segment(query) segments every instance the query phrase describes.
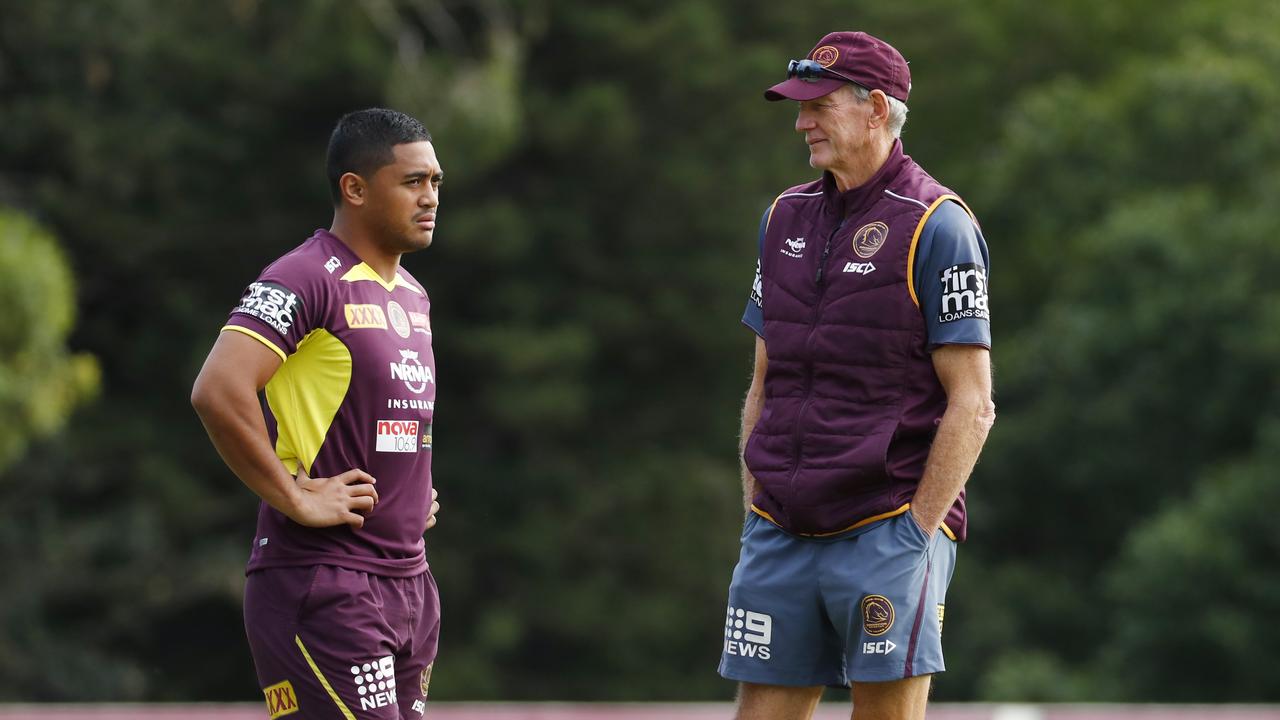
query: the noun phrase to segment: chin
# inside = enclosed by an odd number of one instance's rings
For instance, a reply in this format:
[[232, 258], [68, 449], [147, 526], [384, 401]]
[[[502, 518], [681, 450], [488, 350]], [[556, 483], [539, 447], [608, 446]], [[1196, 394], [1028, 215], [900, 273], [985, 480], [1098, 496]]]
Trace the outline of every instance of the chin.
[[431, 245], [434, 233], [428, 232], [424, 234], [420, 233], [415, 233], [408, 236], [404, 239], [404, 248], [403, 252], [412, 252], [425, 249]]

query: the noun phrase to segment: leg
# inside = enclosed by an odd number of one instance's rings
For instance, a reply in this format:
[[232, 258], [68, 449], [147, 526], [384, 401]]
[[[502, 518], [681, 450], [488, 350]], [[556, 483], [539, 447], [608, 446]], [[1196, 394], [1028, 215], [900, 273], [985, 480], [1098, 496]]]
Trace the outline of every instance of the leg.
[[873, 526], [854, 540], [851, 549], [842, 547], [848, 543], [831, 543], [829, 557], [824, 558], [823, 596], [830, 616], [845, 640], [846, 682], [868, 685], [866, 704], [873, 703], [886, 693], [893, 694], [893, 682], [945, 671], [940, 637], [946, 590], [955, 556], [955, 543], [938, 531], [930, 540], [907, 512]]
[[744, 683], [740, 684], [735, 720], [809, 720], [823, 692], [823, 687], [793, 687]]
[[[719, 671], [724, 678], [746, 684], [742, 691], [746, 709], [756, 707], [758, 695], [770, 697], [794, 689], [804, 689], [804, 697], [813, 693], [808, 689], [844, 685], [842, 647], [821, 604], [814, 563], [815, 543], [786, 534], [770, 522], [754, 514], [745, 523], [740, 560], [734, 572], [725, 619], [723, 649]], [[767, 712], [751, 717], [769, 717]]]
[[402, 626], [403, 619], [377, 576], [332, 566], [320, 566], [300, 612], [293, 642], [305, 661], [311, 685], [318, 685], [324, 689], [327, 714], [313, 714], [305, 705], [300, 712], [305, 719], [331, 717], [346, 720], [398, 720], [395, 646], [397, 641], [395, 628]]
[[[365, 692], [358, 692], [355, 669], [368, 669], [368, 680], [385, 685], [374, 692], [386, 697], [394, 697], [394, 680], [386, 676], [393, 658], [385, 657], [386, 667], [372, 659], [377, 653], [359, 642], [363, 628], [351, 618], [335, 613], [322, 598], [348, 595], [345, 588], [333, 588], [330, 576], [333, 568], [315, 566], [266, 569], [251, 573], [245, 587], [245, 628], [270, 719], [292, 716], [318, 720], [398, 720], [393, 701], [362, 705], [361, 699], [370, 694], [371, 683], [366, 683], [363, 671], [358, 679]], [[354, 660], [363, 653], [369, 656], [368, 662]], [[316, 631], [317, 624], [328, 632]]]
[[[397, 600], [410, 610], [408, 628], [410, 636], [407, 646], [400, 649], [396, 655], [397, 693], [401, 720], [421, 720], [426, 710], [433, 666], [437, 653], [440, 628], [440, 604], [436, 584], [429, 570], [414, 578], [386, 578], [383, 583], [395, 587]], [[393, 594], [388, 591], [383, 597], [389, 597]]]
[[856, 682], [852, 684], [853, 711], [852, 720], [924, 720], [927, 701], [931, 684], [931, 675], [923, 675], [905, 679], [885, 682]]

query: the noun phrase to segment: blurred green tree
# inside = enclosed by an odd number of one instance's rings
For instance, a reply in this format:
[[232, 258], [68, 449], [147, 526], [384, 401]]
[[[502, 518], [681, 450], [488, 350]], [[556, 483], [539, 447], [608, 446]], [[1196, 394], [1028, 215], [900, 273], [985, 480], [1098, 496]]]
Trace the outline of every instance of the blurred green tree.
[[62, 428], [72, 410], [96, 395], [100, 379], [97, 362], [88, 354], [67, 352], [66, 341], [75, 320], [75, 291], [70, 269], [54, 237], [28, 217], [9, 209], [0, 208], [0, 274], [6, 279], [0, 286], [0, 306], [6, 309], [5, 322], [0, 325], [0, 470], [10, 465], [22, 454], [31, 438], [43, 438]]
[[[1280, 69], [1280, 42], [1269, 30], [1280, 18], [1273, 6], [1257, 5], [1258, 17], [1192, 14], [1199, 31], [1160, 56], [1133, 58], [1090, 85], [1067, 77], [1024, 96], [987, 167], [984, 194], [1002, 199], [992, 219], [1009, 242], [997, 255], [1015, 271], [994, 273], [993, 304], [1013, 314], [996, 353], [1001, 414], [971, 498], [984, 537], [1017, 539], [1009, 545], [976, 543], [982, 575], [958, 574], [957, 602], [984, 609], [983, 630], [960, 637], [962, 656], [989, 658], [989, 669], [966, 669], [993, 699], [1260, 700], [1280, 697], [1256, 672], [1273, 661], [1265, 650], [1204, 627], [1200, 615], [1171, 596], [1192, 593], [1171, 559], [1187, 556], [1169, 533], [1179, 522], [1207, 530], [1181, 542], [1211, 548], [1255, 547], [1264, 531], [1216, 513], [1209, 498], [1232, 490], [1219, 471], [1225, 464], [1249, 466], [1275, 454], [1275, 434], [1260, 434], [1280, 400], [1280, 380], [1277, 376], [1280, 250], [1273, 241], [1280, 229], [1269, 200], [1280, 188], [1280, 142], [1267, 119], [1280, 111], [1280, 93], [1272, 79]], [[1265, 618], [1280, 612], [1280, 604], [1237, 564], [1217, 571], [1243, 574], [1221, 588], [1241, 590], [1238, 632], [1268, 638]], [[1017, 672], [1029, 650], [1063, 674], [1056, 686], [1038, 680], [1047, 673]]]
[[54, 236], [26, 215], [0, 207], [0, 306], [5, 309], [5, 321], [0, 324], [0, 489], [14, 499], [15, 514], [0, 529], [0, 554], [15, 561], [5, 565], [14, 574], [6, 584], [5, 600], [0, 607], [0, 675], [0, 693], [9, 692], [46, 667], [33, 662], [32, 642], [31, 621], [44, 597], [37, 579], [41, 571], [31, 561], [55, 531], [51, 510], [37, 502], [40, 490], [31, 488], [31, 479], [18, 474], [1, 474], [22, 455], [32, 438], [58, 448], [73, 448], [81, 441], [74, 432], [63, 429], [72, 410], [92, 399], [99, 389], [99, 366], [91, 354], [67, 352], [66, 342], [75, 320], [75, 290], [71, 270]]
[[1109, 641], [1100, 649], [1095, 681], [1116, 698], [1130, 700], [1156, 696], [1172, 701], [1231, 702], [1244, 698], [1273, 702], [1280, 698], [1273, 669], [1280, 663], [1280, 632], [1273, 620], [1280, 609], [1280, 576], [1270, 570], [1280, 552], [1280, 536], [1274, 531], [1271, 512], [1280, 502], [1280, 417], [1271, 406], [1255, 440], [1257, 450], [1236, 461], [1228, 461], [1198, 473], [1195, 490], [1185, 502], [1173, 505], [1133, 528], [1126, 538], [1123, 552], [1105, 579], [1106, 598], [1112, 608]]

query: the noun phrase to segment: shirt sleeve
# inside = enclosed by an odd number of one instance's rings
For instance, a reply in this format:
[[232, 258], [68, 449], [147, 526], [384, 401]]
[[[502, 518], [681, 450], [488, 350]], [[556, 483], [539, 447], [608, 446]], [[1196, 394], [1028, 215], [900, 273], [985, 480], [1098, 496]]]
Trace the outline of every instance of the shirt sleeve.
[[239, 302], [233, 309], [223, 330], [240, 332], [256, 339], [278, 354], [283, 360], [295, 352], [301, 339], [315, 327], [316, 319], [321, 313], [321, 302], [316, 281], [308, 276], [307, 267], [297, 256], [286, 256], [264, 270], [260, 276], [246, 288]]
[[758, 255], [754, 279], [742, 319], [743, 323], [753, 330], [757, 335], [763, 337], [764, 328], [763, 311], [761, 259], [763, 255], [765, 234], [771, 207], [766, 209], [761, 219], [758, 236]]
[[987, 246], [979, 228], [958, 203], [947, 201], [938, 207], [925, 225], [918, 244], [913, 278], [926, 326], [929, 351], [946, 344], [969, 344], [991, 348], [988, 284], [989, 255]]

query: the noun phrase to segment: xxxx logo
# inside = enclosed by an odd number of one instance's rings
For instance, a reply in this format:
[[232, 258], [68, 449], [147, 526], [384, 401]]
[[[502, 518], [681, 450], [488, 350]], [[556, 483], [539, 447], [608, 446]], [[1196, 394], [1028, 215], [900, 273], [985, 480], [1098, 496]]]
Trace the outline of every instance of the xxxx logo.
[[345, 304], [344, 312], [348, 327], [355, 329], [364, 328], [387, 329], [387, 320], [381, 306], [372, 304]]
[[294, 691], [290, 682], [286, 680], [263, 689], [268, 712], [271, 720], [298, 712], [299, 706]]

